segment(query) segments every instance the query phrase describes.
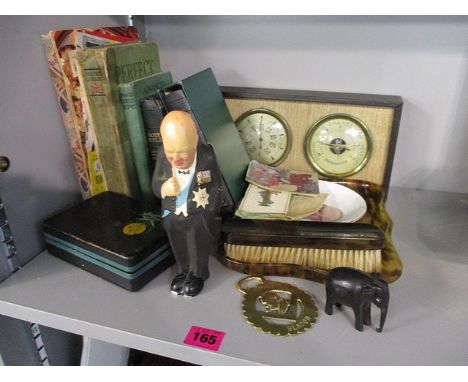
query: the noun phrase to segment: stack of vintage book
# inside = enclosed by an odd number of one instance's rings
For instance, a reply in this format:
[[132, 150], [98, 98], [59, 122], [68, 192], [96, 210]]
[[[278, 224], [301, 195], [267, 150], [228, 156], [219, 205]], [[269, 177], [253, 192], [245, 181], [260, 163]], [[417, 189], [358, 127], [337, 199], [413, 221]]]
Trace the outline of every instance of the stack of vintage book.
[[[219, 161], [234, 200], [240, 199], [244, 184], [243, 178], [248, 161], [247, 153], [240, 156], [231, 149], [242, 145], [220, 89], [211, 70], [207, 69], [180, 81], [173, 81], [171, 73], [161, 71], [158, 44], [153, 42], [141, 42], [137, 30], [133, 27], [84, 28], [52, 31], [42, 37], [53, 83], [84, 200], [105, 191], [111, 191], [143, 200], [152, 201], [154, 197], [151, 188], [151, 178], [157, 156], [162, 146], [158, 128], [166, 112], [173, 110], [184, 110], [192, 113], [199, 128], [201, 140], [212, 144], [217, 153], [224, 152]], [[218, 133], [220, 124], [229, 128], [227, 135], [220, 137]], [[233, 155], [237, 156], [234, 165], [232, 159]]]
[[92, 29], [86, 28], [52, 31], [42, 37], [53, 83], [83, 196], [85, 199], [107, 190], [142, 199], [151, 199], [151, 161], [147, 133], [145, 129], [140, 104], [143, 100], [156, 94], [161, 89], [173, 83], [170, 72], [161, 72], [158, 43], [141, 43], [137, 29], [127, 26]]

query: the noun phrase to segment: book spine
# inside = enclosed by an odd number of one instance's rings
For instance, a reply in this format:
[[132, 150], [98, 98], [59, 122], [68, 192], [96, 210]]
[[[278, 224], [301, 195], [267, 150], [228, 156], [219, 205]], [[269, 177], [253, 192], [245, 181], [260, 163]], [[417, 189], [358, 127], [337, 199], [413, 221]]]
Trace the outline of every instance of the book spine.
[[[161, 72], [158, 49], [157, 43], [142, 43], [140, 44], [132, 44], [113, 49], [108, 49], [107, 60], [107, 73], [110, 86], [111, 101], [120, 138], [123, 152], [127, 167], [127, 173], [132, 194], [136, 198], [146, 198], [153, 199], [151, 189], [145, 181], [143, 182], [144, 190], [140, 189], [139, 174], [142, 174], [143, 180], [146, 176], [147, 168], [141, 172], [138, 169], [139, 162], [135, 160], [135, 153], [139, 158], [140, 141], [143, 136], [137, 131], [128, 128], [125, 118], [124, 109], [120, 99], [120, 85], [139, 80], [154, 74]], [[136, 143], [136, 150], [131, 146]]]
[[68, 144], [72, 155], [74, 167], [77, 174], [81, 192], [84, 199], [88, 198], [92, 196], [90, 180], [87, 171], [87, 162], [86, 155], [83, 149], [80, 138], [76, 131], [73, 116], [72, 102], [67, 93], [62, 68], [60, 64], [59, 56], [50, 35], [42, 35], [41, 38], [46, 55], [52, 82], [57, 98], [61, 114], [65, 129]]
[[80, 138], [80, 142], [87, 161], [87, 174], [90, 182], [91, 192], [93, 196], [107, 190], [107, 186], [103, 170], [100, 159], [98, 147], [94, 135], [94, 127], [89, 115], [89, 107], [82, 98], [82, 92], [77, 71], [76, 55], [76, 51], [73, 51], [68, 54], [68, 64], [73, 75], [71, 84], [70, 79], [65, 76], [66, 89], [70, 94], [70, 98], [72, 101], [73, 117], [76, 132]]
[[95, 136], [98, 146], [108, 190], [130, 196], [135, 196], [130, 184], [127, 174], [127, 166], [118, 127], [112, 102], [111, 86], [107, 78], [106, 59], [106, 55], [105, 51], [89, 49], [77, 52], [77, 67], [80, 81], [82, 85], [84, 97], [89, 107], [89, 115], [91, 122], [95, 129]]
[[164, 91], [164, 105], [168, 112], [176, 110], [184, 111], [191, 114], [196, 124], [199, 138], [202, 143], [207, 143], [207, 141], [203, 131], [200, 127], [198, 120], [196, 117], [181, 85], [170, 85], [172, 86]]
[[160, 125], [166, 113], [167, 112], [161, 99], [157, 96], [155, 96], [143, 100], [140, 105], [147, 141], [151, 159], [151, 171], [153, 171], [160, 151], [163, 150], [161, 134], [160, 133]]
[[104, 171], [100, 161], [99, 151], [94, 136], [92, 122], [89, 118], [89, 113], [86, 109], [81, 96], [82, 92], [76, 66], [76, 52], [90, 46], [98, 46], [118, 43], [139, 41], [137, 29], [125, 26], [123, 27], [111, 27], [92, 29], [87, 28], [59, 30], [49, 32], [50, 40], [57, 55], [63, 75], [64, 87], [71, 110], [71, 115], [75, 129], [86, 163], [85, 171], [90, 184], [91, 195], [95, 195], [99, 193], [107, 190]]
[[138, 181], [140, 187], [141, 195], [145, 200], [150, 200], [154, 198], [151, 185], [151, 167], [149, 161], [150, 156], [141, 114], [133, 86], [120, 86], [120, 99], [125, 117], [125, 124], [128, 134], [130, 143]]
[[[142, 102], [149, 97], [152, 99], [159, 96], [159, 92], [162, 87], [166, 86], [172, 82], [172, 75], [168, 72], [163, 72], [151, 75], [132, 82], [119, 84], [120, 96], [120, 101], [125, 117], [125, 127], [128, 133], [140, 188], [143, 198], [147, 200], [153, 200], [154, 196], [151, 185], [152, 174], [154, 167], [150, 157], [150, 153], [146, 130], [146, 124]], [[157, 126], [158, 130], [162, 119], [161, 108], [158, 109], [161, 116], [158, 120]]]
[[[64, 68], [64, 73], [70, 73], [64, 77], [66, 86], [70, 93], [73, 104], [76, 129], [81, 138], [81, 142], [87, 159], [87, 167], [91, 188], [92, 196], [108, 190], [105, 176], [101, 162], [98, 145], [95, 138], [94, 129], [89, 111], [89, 106], [85, 106], [81, 96], [82, 92], [78, 76], [76, 61], [76, 51], [92, 46], [101, 46], [111, 44], [139, 41], [137, 29], [125, 26], [123, 27], [110, 27], [94, 29], [82, 29], [72, 30], [70, 35], [71, 39], [64, 40], [60, 38], [61, 32], [58, 32], [56, 44], [57, 48], [66, 48], [68, 44], [72, 44], [63, 57], [62, 65]], [[67, 71], [64, 66], [68, 66]]]
[[82, 119], [85, 132], [85, 147], [87, 155], [89, 176], [92, 194], [93, 196], [105, 191], [109, 191], [99, 151], [99, 148], [95, 134], [95, 128], [91, 117], [90, 108], [87, 98], [83, 89], [81, 88], [80, 102], [82, 109]]

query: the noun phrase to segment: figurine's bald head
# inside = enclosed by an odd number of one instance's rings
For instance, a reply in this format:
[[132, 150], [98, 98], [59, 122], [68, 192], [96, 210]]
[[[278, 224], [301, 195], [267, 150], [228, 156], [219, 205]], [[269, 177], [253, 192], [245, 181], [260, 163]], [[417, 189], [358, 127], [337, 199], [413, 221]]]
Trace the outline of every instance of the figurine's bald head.
[[198, 135], [195, 123], [189, 113], [182, 111], [171, 111], [163, 119], [160, 130], [165, 154], [167, 159], [173, 167], [181, 169], [186, 169], [191, 166], [195, 158], [198, 142]]

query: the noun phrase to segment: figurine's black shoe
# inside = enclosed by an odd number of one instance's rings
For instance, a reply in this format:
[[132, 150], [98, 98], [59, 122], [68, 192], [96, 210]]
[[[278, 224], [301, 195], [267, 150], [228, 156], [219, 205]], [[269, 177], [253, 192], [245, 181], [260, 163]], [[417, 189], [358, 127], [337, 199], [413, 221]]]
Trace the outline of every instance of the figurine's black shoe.
[[186, 279], [188, 272], [189, 271], [185, 271], [182, 273], [177, 275], [173, 280], [171, 284], [171, 292], [178, 295], [182, 295], [184, 292], [184, 283]]
[[204, 284], [204, 280], [203, 279], [196, 276], [192, 273], [190, 272], [187, 276], [187, 277], [184, 284], [183, 293], [186, 296], [193, 297], [199, 294], [203, 288]]

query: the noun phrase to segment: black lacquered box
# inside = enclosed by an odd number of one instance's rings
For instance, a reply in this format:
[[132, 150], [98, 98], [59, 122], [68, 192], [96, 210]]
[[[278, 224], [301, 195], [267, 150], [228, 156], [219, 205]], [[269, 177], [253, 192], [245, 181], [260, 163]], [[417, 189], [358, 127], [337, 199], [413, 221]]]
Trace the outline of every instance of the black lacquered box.
[[111, 192], [104, 192], [89, 199], [48, 219], [43, 222], [43, 231], [48, 250], [52, 254], [66, 261], [107, 280], [128, 290], [135, 291], [141, 288], [160, 273], [173, 264], [174, 260], [168, 240], [160, 222], [159, 206], [144, 203], [126, 196]]

